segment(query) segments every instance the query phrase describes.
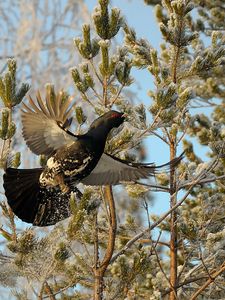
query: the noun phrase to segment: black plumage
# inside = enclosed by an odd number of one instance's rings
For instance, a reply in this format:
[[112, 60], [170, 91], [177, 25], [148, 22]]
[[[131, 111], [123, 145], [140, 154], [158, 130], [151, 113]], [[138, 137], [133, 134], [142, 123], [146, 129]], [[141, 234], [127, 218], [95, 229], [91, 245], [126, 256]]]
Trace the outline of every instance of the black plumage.
[[[70, 116], [72, 111], [72, 106], [69, 99], [63, 102], [59, 95], [53, 103], [50, 98], [46, 98], [46, 106], [42, 100], [39, 93], [37, 96], [37, 105], [30, 97], [29, 106], [24, 104], [22, 112], [22, 133], [28, 147], [37, 155], [44, 154], [48, 156], [47, 164], [45, 168], [28, 169], [18, 169], [8, 168], [4, 175], [4, 184], [5, 194], [9, 204], [15, 214], [24, 221], [40, 226], [45, 226], [54, 224], [59, 221], [66, 218], [70, 215], [70, 207], [69, 203], [71, 191], [78, 193], [76, 185], [79, 181], [87, 185], [112, 185], [120, 183], [122, 181], [135, 181], [141, 178], [146, 178], [155, 174], [157, 168], [163, 167], [150, 164], [131, 163], [121, 160], [111, 155], [104, 153], [104, 149], [107, 137], [112, 128], [118, 127], [124, 122], [125, 118], [124, 114], [113, 110], [106, 113], [94, 121], [91, 125], [87, 133], [82, 135], [75, 135], [68, 130], [68, 128], [72, 121]], [[162, 166], [174, 167], [181, 159], [181, 156]]]

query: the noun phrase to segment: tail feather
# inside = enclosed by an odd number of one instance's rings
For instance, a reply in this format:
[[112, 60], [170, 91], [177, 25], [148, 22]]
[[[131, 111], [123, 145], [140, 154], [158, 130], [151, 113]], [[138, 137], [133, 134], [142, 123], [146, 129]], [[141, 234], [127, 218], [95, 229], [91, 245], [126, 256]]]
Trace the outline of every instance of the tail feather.
[[39, 178], [43, 170], [42, 168], [30, 169], [18, 169], [8, 168], [3, 176], [5, 193], [8, 203], [15, 215], [25, 222], [38, 226], [46, 226], [53, 225], [71, 215], [70, 204], [70, 193], [63, 194], [59, 188], [42, 188], [39, 183]]
[[170, 161], [164, 164], [158, 166], [154, 166], [155, 169], [160, 169], [166, 167], [168, 167], [170, 171], [170, 169], [176, 167], [181, 161], [184, 157], [185, 152], [182, 152], [180, 156], [176, 157]]
[[39, 178], [42, 171], [42, 168], [32, 169], [18, 169], [8, 168], [3, 176], [5, 193], [9, 205], [15, 214], [22, 220], [29, 223], [33, 223], [33, 221], [37, 212], [38, 206], [38, 196], [40, 188], [39, 182]]

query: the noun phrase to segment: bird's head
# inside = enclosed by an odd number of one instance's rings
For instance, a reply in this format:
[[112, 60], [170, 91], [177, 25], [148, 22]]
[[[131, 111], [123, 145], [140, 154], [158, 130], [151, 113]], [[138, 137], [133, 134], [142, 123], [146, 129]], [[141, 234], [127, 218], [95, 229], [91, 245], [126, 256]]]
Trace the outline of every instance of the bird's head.
[[125, 118], [125, 114], [123, 113], [112, 110], [97, 118], [98, 119], [94, 120], [90, 127], [90, 129], [99, 129], [104, 128], [108, 130], [109, 132], [112, 128], [117, 127], [118, 127], [124, 122]]
[[105, 143], [107, 137], [111, 129], [119, 127], [125, 120], [125, 115], [126, 114], [112, 110], [104, 114], [95, 120], [93, 122], [90, 126], [90, 128], [88, 132], [87, 133], [88, 136], [92, 136], [93, 137], [101, 143]]

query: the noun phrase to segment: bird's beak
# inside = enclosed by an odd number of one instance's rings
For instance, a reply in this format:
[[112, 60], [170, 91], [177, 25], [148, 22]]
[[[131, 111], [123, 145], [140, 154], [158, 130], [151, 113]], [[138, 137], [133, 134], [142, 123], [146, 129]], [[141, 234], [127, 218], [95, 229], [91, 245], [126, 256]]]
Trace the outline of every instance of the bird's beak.
[[124, 118], [125, 122], [127, 120], [128, 114], [127, 113], [123, 113], [122, 118]]

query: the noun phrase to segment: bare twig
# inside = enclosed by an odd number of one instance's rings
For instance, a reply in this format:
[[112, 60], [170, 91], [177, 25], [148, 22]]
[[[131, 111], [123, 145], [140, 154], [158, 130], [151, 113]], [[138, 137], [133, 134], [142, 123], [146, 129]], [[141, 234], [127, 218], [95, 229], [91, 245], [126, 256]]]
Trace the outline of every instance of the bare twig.
[[148, 131], [160, 139], [165, 143], [168, 144], [168, 141], [165, 139], [167, 138], [165, 138], [156, 132], [151, 130]]
[[176, 145], [179, 145], [180, 141], [182, 141], [187, 132], [188, 129], [190, 125], [190, 120], [186, 125], [184, 130], [182, 134], [179, 138], [176, 143]]
[[108, 101], [107, 89], [108, 91], [107, 77], [105, 76], [103, 80], [103, 98], [104, 106], [107, 107]]
[[101, 102], [102, 102], [102, 98], [95, 89], [96, 88], [92, 87], [91, 88], [93, 91], [95, 95], [100, 101]]
[[53, 293], [52, 292], [51, 288], [46, 280], [44, 287], [44, 289], [50, 300], [56, 300], [56, 299]]
[[194, 250], [193, 248], [192, 251], [191, 250], [185, 259], [184, 263], [183, 264], [182, 268], [179, 273], [178, 276], [178, 283], [180, 279], [182, 274], [184, 271], [188, 263], [188, 260], [189, 258], [192, 254]]
[[94, 71], [94, 73], [98, 79], [101, 84], [103, 85], [103, 82], [95, 67], [93, 61], [93, 59], [90, 59], [89, 61], [93, 71]]
[[98, 225], [97, 212], [95, 212], [94, 221], [94, 270], [98, 270], [97, 269], [99, 265], [99, 251], [98, 253], [99, 249], [98, 236]]
[[94, 104], [91, 102], [85, 93], [82, 93], [82, 97], [83, 96], [85, 101], [86, 101], [94, 108], [95, 108]]
[[111, 108], [113, 105], [117, 100], [121, 93], [123, 88], [124, 88], [124, 85], [121, 85], [117, 92], [116, 96], [114, 98], [111, 102], [110, 105]]
[[152, 184], [145, 183], [136, 181], [133, 183], [148, 187], [156, 189], [154, 191], [164, 192], [168, 192], [169, 190], [169, 188], [165, 186]]
[[[159, 241], [157, 238], [157, 240], [150, 238], [142, 238], [144, 239], [140, 239], [139, 242], [139, 243], [144, 244], [154, 243], [154, 246], [157, 247], [158, 245], [163, 246], [169, 247], [169, 243], [164, 241]], [[118, 234], [117, 237], [122, 240], [130, 240], [130, 237], [126, 236], [122, 236]]]
[[211, 276], [211, 275], [205, 263], [203, 258], [202, 253], [201, 247], [199, 247], [200, 257], [201, 262], [209, 278], [212, 279]]
[[[209, 178], [205, 178], [199, 181], [198, 184], [212, 183], [213, 182], [225, 179], [225, 175], [220, 175], [222, 176], [212, 176], [214, 177], [210, 176]], [[188, 182], [184, 183], [178, 187], [179, 189], [180, 190], [189, 186], [193, 183], [191, 182]]]
[[215, 271], [210, 273], [210, 277], [201, 288], [198, 289], [190, 299], [190, 300], [194, 300], [197, 299], [198, 296], [212, 283], [213, 283], [213, 282], [219, 275], [225, 271], [225, 262], [220, 266], [219, 270]]
[[[180, 283], [176, 286], [176, 289], [178, 289], [188, 284], [198, 281], [203, 280], [207, 278], [206, 276], [200, 276], [202, 277], [191, 278], [184, 281]], [[169, 288], [167, 289], [162, 293], [162, 297], [164, 297], [172, 291], [172, 290], [173, 289]]]
[[76, 284], [74, 283], [68, 285], [56, 292], [51, 294], [47, 294], [49, 295], [47, 296], [42, 297], [42, 299], [46, 299], [50, 297], [51, 296], [56, 296], [60, 294], [70, 288], [74, 286]]
[[110, 223], [110, 217], [109, 212], [107, 206], [106, 200], [104, 194], [103, 187], [100, 187], [100, 193], [104, 204], [104, 208], [107, 218], [108, 223]]

